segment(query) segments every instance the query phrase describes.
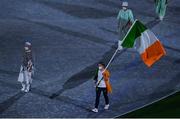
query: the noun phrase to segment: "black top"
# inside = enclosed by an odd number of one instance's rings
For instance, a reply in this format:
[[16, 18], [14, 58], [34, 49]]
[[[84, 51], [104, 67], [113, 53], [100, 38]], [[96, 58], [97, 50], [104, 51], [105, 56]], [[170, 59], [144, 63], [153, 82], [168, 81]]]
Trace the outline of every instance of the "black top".
[[28, 68], [26, 69], [31, 70], [32, 69], [32, 65], [29, 64], [31, 60], [31, 63], [33, 63], [32, 52], [33, 51], [24, 51], [23, 60], [23, 67]]

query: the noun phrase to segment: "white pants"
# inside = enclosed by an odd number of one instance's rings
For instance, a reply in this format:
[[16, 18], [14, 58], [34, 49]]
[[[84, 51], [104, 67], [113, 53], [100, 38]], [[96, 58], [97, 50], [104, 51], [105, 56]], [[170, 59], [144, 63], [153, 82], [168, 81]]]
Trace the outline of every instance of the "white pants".
[[32, 73], [25, 70], [24, 72], [23, 70], [24, 76], [24, 81], [22, 82], [21, 83], [24, 90], [29, 91], [30, 89], [30, 88], [32, 81], [31, 75]]
[[24, 72], [23, 70], [23, 76], [24, 76], [23, 80], [24, 78], [23, 83], [27, 84], [31, 84], [32, 82], [32, 78], [31, 77], [32, 73], [25, 70]]
[[23, 89], [24, 90], [25, 90], [29, 91], [30, 87], [30, 86], [32, 83], [32, 77], [31, 79], [32, 73], [26, 70], [23, 71], [22, 69], [19, 74], [19, 76], [18, 81], [21, 82]]

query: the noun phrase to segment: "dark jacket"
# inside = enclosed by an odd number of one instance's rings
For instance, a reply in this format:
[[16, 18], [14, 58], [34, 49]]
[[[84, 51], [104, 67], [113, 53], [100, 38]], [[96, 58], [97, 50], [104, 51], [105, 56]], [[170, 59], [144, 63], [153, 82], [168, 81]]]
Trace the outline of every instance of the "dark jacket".
[[[30, 71], [32, 70], [33, 59], [32, 56], [32, 51], [28, 52], [24, 51], [23, 60], [23, 68], [29, 69], [27, 70]], [[31, 61], [32, 64], [30, 64]]]

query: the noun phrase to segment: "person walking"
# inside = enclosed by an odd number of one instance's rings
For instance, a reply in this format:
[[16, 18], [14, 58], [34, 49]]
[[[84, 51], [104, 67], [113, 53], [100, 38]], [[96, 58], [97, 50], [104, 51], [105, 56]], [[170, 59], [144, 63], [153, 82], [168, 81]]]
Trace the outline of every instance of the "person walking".
[[161, 21], [163, 20], [166, 13], [167, 3], [168, 5], [168, 0], [155, 0], [156, 9], [156, 13]]
[[122, 2], [122, 8], [119, 12], [118, 17], [117, 15], [118, 25], [118, 29], [119, 39], [121, 42], [127, 33], [129, 29], [133, 23], [134, 22], [134, 18], [132, 10], [128, 8], [128, 2]]
[[110, 72], [106, 69], [105, 68], [105, 64], [102, 62], [101, 61], [98, 65], [99, 68], [97, 69], [94, 79], [96, 86], [96, 95], [95, 104], [95, 108], [92, 109], [93, 112], [97, 113], [98, 111], [98, 107], [99, 105], [101, 92], [103, 92], [104, 97], [105, 101], [105, 105], [104, 109], [107, 110], [108, 110], [110, 105], [109, 104], [109, 100], [108, 93], [112, 93], [112, 89], [111, 85], [109, 81], [110, 77]]

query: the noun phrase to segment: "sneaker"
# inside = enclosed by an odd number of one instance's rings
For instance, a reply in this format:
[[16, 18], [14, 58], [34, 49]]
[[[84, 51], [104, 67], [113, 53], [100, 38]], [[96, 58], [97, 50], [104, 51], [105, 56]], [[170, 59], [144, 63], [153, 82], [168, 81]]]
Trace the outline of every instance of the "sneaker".
[[25, 91], [26, 93], [30, 91], [28, 90], [27, 88]]
[[99, 109], [95, 108], [91, 110], [96, 113], [99, 111], [97, 110]]
[[163, 21], [164, 17], [161, 16], [159, 17], [160, 21]]
[[25, 90], [24, 86], [21, 90], [21, 91], [25, 91]]
[[108, 104], [106, 105], [105, 105], [104, 109], [107, 110], [108, 110], [110, 105]]
[[21, 91], [25, 91], [25, 85], [22, 85], [22, 87]]

